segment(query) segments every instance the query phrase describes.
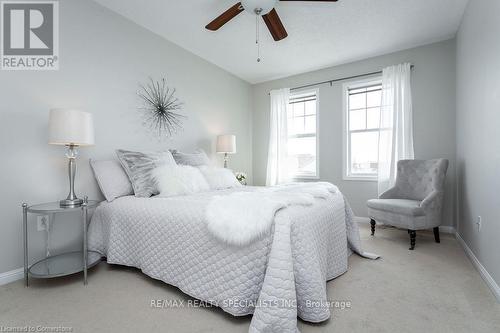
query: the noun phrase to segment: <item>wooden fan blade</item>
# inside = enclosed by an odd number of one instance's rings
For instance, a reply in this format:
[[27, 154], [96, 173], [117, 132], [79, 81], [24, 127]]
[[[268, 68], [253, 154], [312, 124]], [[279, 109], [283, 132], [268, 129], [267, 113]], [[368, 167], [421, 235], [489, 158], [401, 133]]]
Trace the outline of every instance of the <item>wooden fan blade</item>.
[[287, 31], [286, 31], [278, 14], [275, 9], [273, 9], [267, 14], [262, 16], [271, 34], [275, 41], [279, 41], [287, 37], [288, 35]]
[[225, 24], [235, 17], [244, 10], [242, 6], [241, 2], [239, 2], [227, 10], [206, 26], [206, 29], [213, 31], [215, 31], [222, 27]]

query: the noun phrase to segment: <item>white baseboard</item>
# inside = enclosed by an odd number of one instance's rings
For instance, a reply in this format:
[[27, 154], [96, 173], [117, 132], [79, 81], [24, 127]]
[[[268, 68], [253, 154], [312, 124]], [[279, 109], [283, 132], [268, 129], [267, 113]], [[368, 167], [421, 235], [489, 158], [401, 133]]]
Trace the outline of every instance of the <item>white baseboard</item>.
[[371, 223], [370, 222], [370, 219], [366, 217], [354, 216], [354, 221], [358, 223], [367, 224]]
[[462, 238], [457, 232], [456, 237], [457, 240], [463, 248], [473, 265], [479, 273], [500, 304], [500, 287], [488, 272], [478, 259], [473, 252]]
[[22, 279], [23, 279], [24, 275], [24, 269], [22, 268], [17, 268], [19, 269], [12, 270], [4, 273], [0, 273], [0, 286], [3, 285]]
[[440, 232], [446, 233], [447, 234], [451, 234], [455, 235], [456, 234], [456, 230], [455, 227], [451, 226], [440, 226], [439, 228]]

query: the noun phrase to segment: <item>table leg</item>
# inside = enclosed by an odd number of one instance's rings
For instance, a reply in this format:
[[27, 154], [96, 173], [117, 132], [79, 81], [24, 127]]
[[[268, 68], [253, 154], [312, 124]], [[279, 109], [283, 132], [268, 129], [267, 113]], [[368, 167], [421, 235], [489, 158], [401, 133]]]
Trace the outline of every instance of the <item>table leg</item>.
[[48, 220], [46, 223], [46, 258], [47, 258], [51, 256], [50, 249], [51, 240], [50, 233], [52, 229], [53, 224], [55, 220], [55, 213], [52, 213], [48, 215]]
[[88, 257], [87, 246], [87, 216], [88, 212], [87, 203], [85, 200], [82, 206], [83, 230], [83, 261], [84, 281], [84, 285], [87, 285], [87, 266], [88, 262], [87, 255]]
[[25, 203], [22, 204], [23, 216], [23, 236], [24, 258], [24, 274], [25, 286], [27, 287], [29, 286], [28, 273], [28, 241], [27, 220], [27, 211], [28, 205]]

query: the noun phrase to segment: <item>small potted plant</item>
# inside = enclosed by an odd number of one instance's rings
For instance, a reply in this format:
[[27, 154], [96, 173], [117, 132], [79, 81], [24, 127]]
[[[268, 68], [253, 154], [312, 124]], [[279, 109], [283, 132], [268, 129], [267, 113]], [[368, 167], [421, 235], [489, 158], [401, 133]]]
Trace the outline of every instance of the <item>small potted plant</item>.
[[243, 185], [247, 185], [247, 174], [243, 172], [236, 172], [235, 175], [238, 181]]

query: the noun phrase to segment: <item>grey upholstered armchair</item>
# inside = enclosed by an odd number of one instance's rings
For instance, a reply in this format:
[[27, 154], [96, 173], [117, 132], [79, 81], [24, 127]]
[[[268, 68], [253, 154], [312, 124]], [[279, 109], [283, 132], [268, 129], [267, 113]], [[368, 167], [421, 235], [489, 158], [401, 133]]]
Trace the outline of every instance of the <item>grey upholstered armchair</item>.
[[379, 199], [372, 199], [367, 202], [369, 216], [371, 220], [371, 232], [374, 236], [376, 221], [396, 227], [407, 229], [410, 236], [410, 250], [413, 250], [415, 246], [416, 230], [420, 230], [434, 228], [435, 242], [440, 243], [439, 228], [442, 221], [442, 213], [445, 179], [449, 161], [445, 159], [437, 159], [433, 160], [402, 160], [398, 162], [396, 185], [382, 194]]

